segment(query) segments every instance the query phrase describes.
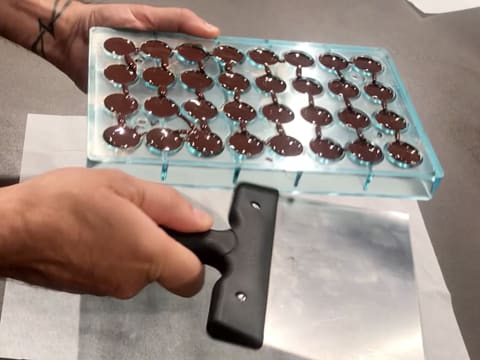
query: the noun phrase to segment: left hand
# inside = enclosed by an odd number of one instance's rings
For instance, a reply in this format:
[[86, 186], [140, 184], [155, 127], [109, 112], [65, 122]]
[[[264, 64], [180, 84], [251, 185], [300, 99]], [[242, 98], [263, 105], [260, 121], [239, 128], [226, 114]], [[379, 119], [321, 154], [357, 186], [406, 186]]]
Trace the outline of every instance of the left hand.
[[63, 13], [61, 19], [64, 23], [56, 34], [57, 44], [61, 49], [62, 56], [53, 63], [71, 78], [82, 91], [86, 92], [88, 80], [88, 39], [90, 26], [102, 26], [116, 28], [125, 28], [134, 30], [149, 31], [180, 32], [201, 37], [213, 38], [219, 35], [219, 29], [205, 21], [190, 10], [181, 8], [162, 8], [143, 5], [123, 4], [85, 4], [75, 1]]

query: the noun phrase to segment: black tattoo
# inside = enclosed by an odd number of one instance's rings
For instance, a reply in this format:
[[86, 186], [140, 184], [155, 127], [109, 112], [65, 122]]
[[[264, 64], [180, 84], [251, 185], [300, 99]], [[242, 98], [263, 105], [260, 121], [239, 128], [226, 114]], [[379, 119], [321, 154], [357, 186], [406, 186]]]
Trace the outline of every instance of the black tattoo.
[[54, 0], [51, 18], [46, 25], [41, 19], [38, 19], [39, 28], [39, 32], [35, 40], [31, 46], [31, 50], [37, 53], [43, 57], [45, 57], [44, 46], [44, 36], [46, 33], [50, 34], [54, 39], [55, 37], [54, 25], [56, 21], [70, 4], [71, 4], [72, 0], [67, 0], [59, 11], [57, 11], [57, 6], [60, 0]]

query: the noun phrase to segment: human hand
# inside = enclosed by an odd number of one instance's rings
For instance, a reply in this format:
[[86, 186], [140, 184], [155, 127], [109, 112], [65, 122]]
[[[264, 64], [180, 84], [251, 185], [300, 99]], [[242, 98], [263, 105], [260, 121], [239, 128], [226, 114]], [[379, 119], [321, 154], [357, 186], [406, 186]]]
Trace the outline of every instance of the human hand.
[[182, 32], [196, 36], [211, 38], [219, 35], [219, 29], [203, 20], [190, 10], [179, 8], [161, 8], [142, 5], [122, 4], [84, 4], [75, 1], [67, 8], [58, 21], [64, 23], [57, 26], [56, 38], [61, 49], [62, 56], [52, 60], [56, 66], [70, 77], [83, 92], [87, 91], [88, 59], [88, 36], [90, 27], [99, 26], [118, 28], [125, 28], [144, 31]]
[[162, 185], [143, 181], [117, 171], [108, 170], [72, 169], [54, 171], [17, 185], [0, 190], [0, 213], [3, 221], [0, 230], [0, 275], [14, 278], [34, 284], [65, 291], [126, 298], [132, 297], [146, 285], [155, 281], [174, 293], [188, 297], [199, 291], [203, 283], [203, 267], [197, 257], [189, 250], [167, 235], [158, 225], [182, 232], [206, 231], [212, 226], [212, 218], [202, 211], [195, 209], [173, 189]]

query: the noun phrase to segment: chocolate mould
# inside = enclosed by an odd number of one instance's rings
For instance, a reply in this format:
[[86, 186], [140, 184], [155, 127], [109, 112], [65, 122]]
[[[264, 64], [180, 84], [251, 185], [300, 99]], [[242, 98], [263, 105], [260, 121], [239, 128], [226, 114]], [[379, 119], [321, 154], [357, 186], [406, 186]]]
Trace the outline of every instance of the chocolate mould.
[[[90, 40], [88, 110], [88, 138], [87, 153], [90, 166], [118, 168], [138, 176], [172, 185], [233, 189], [238, 182], [246, 181], [274, 187], [285, 193], [337, 194], [422, 199], [430, 199], [444, 176], [441, 166], [389, 53], [381, 48], [229, 37], [202, 39], [180, 34], [139, 32], [96, 27], [91, 29]], [[144, 111], [145, 100], [158, 95], [155, 86], [147, 86], [142, 76], [145, 70], [152, 67], [162, 67], [165, 60], [176, 80], [168, 84], [168, 98], [176, 103], [181, 114], [193, 124], [200, 126], [183, 105], [188, 101], [199, 99], [197, 91], [185, 88], [181, 80], [182, 73], [199, 69], [198, 61], [189, 56], [179, 56], [177, 48], [185, 44], [196, 44], [203, 53], [201, 63], [204, 71], [213, 81], [213, 86], [201, 90], [201, 96], [218, 110], [218, 115], [205, 120], [212, 132], [218, 135], [226, 149], [207, 157], [199, 157], [192, 153], [188, 142], [168, 150], [162, 147], [161, 138], [150, 144], [148, 140], [162, 130], [155, 130], [147, 140], [147, 134], [154, 129], [168, 129], [184, 136], [190, 130], [185, 121], [177, 116], [163, 118], [151, 117]], [[279, 134], [277, 124], [265, 118], [262, 112], [272, 101], [272, 94], [255, 91], [257, 78], [267, 74], [265, 64], [258, 64], [250, 51], [263, 48], [274, 54], [266, 63], [271, 75], [285, 81], [285, 91], [275, 93], [278, 103], [290, 108], [294, 116], [293, 120], [281, 124], [284, 133], [296, 140], [303, 146], [304, 151], [295, 156], [283, 156], [272, 151], [269, 141]], [[105, 107], [104, 100], [109, 95], [124, 92], [105, 79], [103, 70], [113, 64], [126, 65], [125, 57], [105, 50], [104, 41], [115, 36], [131, 41], [136, 50], [128, 53], [137, 66], [137, 81], [128, 85], [128, 94], [138, 102], [138, 109], [124, 118], [121, 125], [117, 121], [115, 114]], [[232, 149], [230, 139], [241, 131], [239, 122], [226, 116], [223, 108], [234, 100], [235, 92], [222, 86], [219, 78], [228, 62], [228, 56], [238, 60], [231, 64], [231, 72], [245, 76], [250, 86], [240, 93], [240, 101], [252, 106], [257, 116], [244, 124], [246, 130], [256, 142], [251, 149], [240, 143], [241, 148]], [[353, 161], [347, 146], [359, 139], [359, 134], [342, 124], [337, 114], [350, 105], [368, 116], [372, 125], [361, 129], [361, 137], [381, 150], [384, 159], [378, 162]], [[298, 63], [303, 63], [301, 77], [319, 84], [323, 90], [314, 96], [314, 106], [327, 110], [333, 117], [332, 121], [321, 126], [319, 138], [317, 124], [304, 120], [301, 111], [309, 105], [308, 94], [297, 91], [292, 84], [297, 77]], [[140, 120], [145, 123], [139, 144], [126, 149], [108, 144], [104, 138], [104, 131], [112, 126], [124, 126], [126, 130], [135, 129]], [[346, 99], [331, 94], [328, 84], [340, 78], [356, 86], [360, 92], [359, 96]], [[417, 150], [420, 157], [411, 164], [407, 164], [387, 150], [396, 141], [407, 144]], [[364, 88], [374, 80], [392, 90], [394, 97], [385, 104], [368, 96]], [[402, 117], [400, 132], [377, 121], [376, 115], [384, 108]], [[336, 149], [340, 155], [331, 162], [327, 156], [316, 156], [315, 151], [322, 155], [321, 144], [310, 144], [317, 139], [328, 140], [341, 147]], [[162, 41], [172, 50], [150, 55], [140, 49], [147, 41]], [[320, 58], [327, 54], [334, 54], [347, 61], [336, 70], [321, 63]], [[382, 66], [373, 70], [375, 79], [360, 61], [354, 62], [360, 57], [370, 57]], [[215, 56], [213, 50], [220, 46], [235, 48], [225, 59]], [[303, 53], [297, 59], [285, 57], [292, 52]]]

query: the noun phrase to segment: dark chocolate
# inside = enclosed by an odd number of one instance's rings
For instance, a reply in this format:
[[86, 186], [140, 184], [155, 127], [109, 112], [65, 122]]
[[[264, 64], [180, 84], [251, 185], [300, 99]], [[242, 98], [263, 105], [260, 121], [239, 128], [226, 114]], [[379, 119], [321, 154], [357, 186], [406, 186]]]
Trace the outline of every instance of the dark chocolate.
[[136, 52], [136, 48], [135, 44], [131, 41], [124, 38], [116, 37], [107, 39], [104, 43], [104, 49], [111, 53], [119, 56], [123, 56], [131, 54]]
[[341, 71], [347, 68], [349, 64], [349, 63], [346, 59], [339, 55], [333, 54], [324, 54], [320, 56], [319, 55], [319, 60], [322, 65], [332, 70]]
[[241, 92], [245, 92], [249, 88], [250, 84], [249, 80], [241, 74], [237, 73], [223, 73], [217, 78], [222, 87], [229, 91], [233, 91], [237, 90]]
[[183, 138], [181, 134], [178, 130], [174, 130], [166, 128], [153, 128], [148, 132], [146, 136], [146, 140], [147, 146], [156, 150], [161, 151], [175, 151], [179, 149], [183, 144]]
[[347, 146], [347, 149], [356, 160], [364, 163], [368, 163], [373, 164], [378, 163], [383, 160], [383, 154], [381, 150], [378, 146], [363, 139], [359, 138]]
[[257, 87], [261, 90], [268, 93], [272, 92], [275, 93], [280, 93], [286, 90], [286, 82], [281, 79], [275, 76], [266, 74], [264, 75], [259, 77], [255, 79]]
[[203, 49], [201, 45], [189, 43], [185, 43], [177, 47], [177, 51], [180, 56], [189, 61], [194, 62], [200, 62], [205, 59], [208, 55], [208, 53]]
[[122, 116], [126, 116], [135, 112], [138, 108], [138, 102], [132, 97], [128, 95], [121, 93], [115, 93], [117, 94], [112, 94], [108, 96], [104, 99], [104, 104], [107, 109], [112, 112], [118, 115]]
[[257, 48], [249, 51], [248, 54], [251, 60], [256, 63], [260, 65], [271, 65], [275, 64], [279, 62], [279, 58], [278, 57], [275, 53], [270, 50], [266, 49]]
[[216, 57], [219, 60], [225, 63], [239, 63], [243, 62], [244, 58], [244, 55], [237, 49], [231, 46], [227, 45], [222, 45], [218, 46], [213, 50], [212, 55]]
[[328, 87], [332, 93], [333, 93], [339, 96], [343, 96], [344, 99], [348, 99], [357, 97], [360, 93], [358, 87], [354, 84], [342, 79], [336, 79], [334, 80], [333, 80], [328, 83]]
[[366, 128], [371, 124], [369, 117], [361, 111], [351, 108], [346, 108], [341, 111], [338, 114], [339, 119], [348, 127], [357, 130]]
[[167, 87], [172, 84], [175, 80], [174, 74], [170, 71], [160, 67], [152, 67], [146, 69], [143, 73], [143, 80], [152, 86], [157, 87]]
[[172, 55], [172, 50], [167, 44], [162, 41], [158, 40], [148, 40], [141, 45], [140, 50], [147, 56], [156, 59], [160, 59], [164, 63], [168, 63], [168, 58]]
[[211, 87], [214, 81], [204, 72], [200, 70], [189, 70], [181, 74], [181, 79], [184, 84], [190, 88], [198, 92], [202, 92], [202, 91]]
[[234, 121], [239, 121], [248, 122], [253, 120], [256, 116], [256, 112], [254, 108], [248, 104], [243, 102], [237, 101], [233, 101], [224, 105], [223, 110], [227, 117]]
[[323, 89], [321, 85], [316, 81], [312, 79], [302, 78], [298, 78], [294, 80], [293, 79], [292, 85], [296, 91], [300, 92], [301, 93], [305, 93], [310, 95], [313, 96], [317, 95], [321, 93]]
[[390, 101], [393, 100], [394, 96], [394, 91], [390, 88], [383, 85], [377, 82], [374, 82], [369, 84], [364, 87], [365, 92], [371, 97], [385, 103]]
[[318, 137], [310, 141], [310, 150], [318, 156], [325, 159], [330, 160], [338, 160], [343, 156], [344, 152], [343, 148], [338, 144], [330, 139], [326, 138], [320, 138]]
[[171, 117], [179, 113], [178, 107], [176, 103], [169, 99], [165, 97], [152, 97], [146, 100], [144, 104], [145, 110], [155, 116], [160, 118], [164, 118]]
[[266, 105], [262, 108], [262, 112], [266, 119], [273, 122], [281, 124], [291, 122], [294, 118], [294, 113], [290, 108], [285, 105], [276, 103], [273, 103]]
[[115, 147], [124, 149], [131, 148], [138, 146], [141, 140], [141, 135], [133, 128], [123, 125], [117, 125], [107, 128], [103, 133], [103, 137], [106, 142], [111, 145]]
[[313, 58], [309, 55], [303, 52], [299, 51], [291, 51], [285, 54], [284, 53], [284, 57], [285, 61], [294, 66], [301, 67], [308, 67], [313, 66], [314, 62]]
[[131, 69], [126, 65], [120, 64], [114, 64], [109, 66], [104, 70], [104, 74], [107, 79], [121, 85], [127, 85], [134, 82], [136, 80], [137, 76], [135, 71]]
[[196, 155], [200, 156], [209, 157], [217, 155], [222, 152], [224, 147], [221, 138], [216, 134], [206, 129], [196, 128], [188, 133], [188, 140], [189, 144], [194, 151], [195, 149]]
[[211, 119], [215, 117], [218, 113], [217, 108], [210, 101], [203, 99], [191, 99], [185, 102], [183, 106], [188, 115], [195, 119], [200, 120], [206, 121]]
[[303, 151], [303, 147], [301, 143], [296, 139], [290, 136], [283, 134], [279, 134], [269, 139], [268, 144], [274, 152], [280, 155], [285, 156], [295, 156], [300, 155]]
[[395, 141], [387, 146], [388, 155], [394, 160], [393, 163], [397, 166], [396, 162], [405, 167], [411, 167], [418, 166], [422, 161], [422, 157], [418, 149], [417, 149], [412, 145], [402, 141]]
[[232, 135], [229, 139], [229, 147], [234, 151], [243, 156], [250, 157], [257, 155], [263, 151], [264, 147], [263, 141], [246, 131], [239, 131]]
[[305, 107], [301, 109], [301, 114], [304, 119], [309, 122], [316, 125], [324, 126], [329, 124], [334, 120], [330, 112], [322, 107], [308, 105], [310, 106]]
[[371, 74], [375, 74], [380, 72], [382, 71], [382, 67], [381, 63], [369, 57], [365, 56], [357, 56], [359, 57], [355, 57], [352, 61], [354, 65], [358, 68]]
[[389, 110], [383, 109], [375, 114], [375, 118], [378, 123], [384, 128], [393, 132], [401, 131], [407, 127], [407, 121], [402, 117], [394, 112]]

